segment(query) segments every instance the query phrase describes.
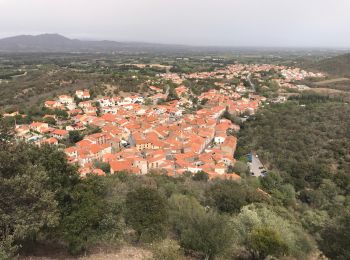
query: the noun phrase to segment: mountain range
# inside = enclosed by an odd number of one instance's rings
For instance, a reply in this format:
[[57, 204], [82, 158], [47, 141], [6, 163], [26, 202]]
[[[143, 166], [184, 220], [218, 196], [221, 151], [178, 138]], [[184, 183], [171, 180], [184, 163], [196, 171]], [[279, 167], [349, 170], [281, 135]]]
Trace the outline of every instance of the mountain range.
[[185, 50], [191, 47], [181, 45], [155, 44], [151, 43], [127, 42], [105, 41], [107, 40], [99, 41], [92, 41], [71, 39], [58, 34], [42, 34], [40, 35], [21, 35], [0, 39], [0, 52], [114, 52], [126, 52], [130, 51], [134, 52], [160, 50]]
[[[47, 52], [48, 53], [109, 53], [113, 52], [120, 53], [161, 52], [173, 52], [177, 53], [188, 52], [193, 53], [204, 52], [211, 53], [230, 52], [256, 54], [272, 54], [290, 52], [305, 53], [305, 51], [310, 52], [312, 49], [279, 47], [253, 47], [205, 46], [194, 46], [175, 44], [146, 43], [142, 42], [124, 42], [104, 40], [83, 40], [73, 39], [57, 34], [41, 34], [39, 35], [21, 35], [0, 39], [0, 52], [15, 53]], [[325, 50], [314, 48], [312, 52], [320, 53]]]

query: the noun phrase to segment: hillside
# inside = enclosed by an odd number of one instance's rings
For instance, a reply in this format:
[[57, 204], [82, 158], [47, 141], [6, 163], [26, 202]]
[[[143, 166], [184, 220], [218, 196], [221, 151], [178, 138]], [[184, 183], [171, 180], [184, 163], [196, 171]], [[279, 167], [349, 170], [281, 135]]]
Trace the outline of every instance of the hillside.
[[311, 98], [317, 99], [317, 96], [305, 95], [298, 101], [302, 104], [306, 104], [305, 107], [290, 103], [274, 106], [259, 114], [256, 119], [248, 122], [243, 128], [239, 141], [240, 146], [239, 154], [243, 155], [252, 150], [256, 150], [265, 161], [269, 163], [271, 169], [280, 172], [283, 177], [299, 191], [303, 190], [307, 191], [311, 188], [317, 189], [321, 185], [324, 178], [332, 179], [340, 185], [340, 177], [343, 181], [347, 180], [341, 188], [343, 190], [347, 188], [349, 179], [348, 173], [350, 168], [349, 155], [347, 149], [350, 139], [349, 131], [345, 126], [350, 124], [348, 114], [350, 110], [349, 106], [341, 103], [319, 100], [315, 103]]
[[190, 49], [186, 46], [147, 43], [129, 42], [103, 41], [86, 41], [68, 38], [58, 34], [43, 34], [39, 35], [22, 35], [0, 39], [0, 52], [114, 52], [128, 52], [164, 50], [176, 51]]
[[321, 71], [325, 72], [331, 76], [336, 76], [349, 77], [350, 75], [350, 53], [346, 54], [322, 60], [311, 65], [311, 68]]
[[[269, 169], [269, 175], [260, 180], [263, 189], [276, 197], [283, 198], [287, 193], [298, 200], [294, 208], [299, 216], [304, 228], [316, 239], [319, 248], [329, 259], [350, 259], [350, 254], [346, 251], [341, 257], [338, 252], [348, 246], [350, 236], [344, 232], [346, 226], [350, 224], [349, 198], [350, 186], [350, 156], [349, 151], [350, 133], [347, 127], [350, 122], [348, 115], [350, 111], [349, 104], [319, 98], [312, 96], [302, 96], [294, 102], [272, 106], [262, 111], [252, 120], [247, 121], [240, 133], [238, 147], [239, 147], [238, 156], [243, 156], [250, 151], [256, 151]], [[283, 202], [288, 203], [289, 198]]]

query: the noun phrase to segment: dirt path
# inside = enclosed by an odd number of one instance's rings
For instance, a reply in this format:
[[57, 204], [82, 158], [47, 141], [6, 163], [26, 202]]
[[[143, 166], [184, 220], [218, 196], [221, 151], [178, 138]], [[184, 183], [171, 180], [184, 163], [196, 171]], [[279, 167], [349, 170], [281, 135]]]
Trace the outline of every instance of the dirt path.
[[93, 254], [89, 256], [79, 258], [79, 260], [107, 260], [111, 259], [122, 260], [136, 260], [151, 259], [152, 255], [152, 253], [151, 252], [140, 248], [130, 247], [125, 247], [121, 249], [121, 250], [114, 253], [110, 253], [106, 254], [106, 253]]
[[336, 79], [332, 79], [321, 81], [315, 82], [314, 85], [318, 86], [322, 86], [341, 82], [346, 82], [350, 81], [350, 79], [348, 78], [334, 78]]
[[24, 260], [111, 260], [150, 260], [152, 256], [151, 251], [142, 248], [126, 246], [118, 250], [108, 250], [108, 252], [104, 252], [98, 253], [98, 252], [76, 258], [69, 256], [65, 253], [61, 252], [55, 252], [53, 256], [29, 256], [18, 258]]

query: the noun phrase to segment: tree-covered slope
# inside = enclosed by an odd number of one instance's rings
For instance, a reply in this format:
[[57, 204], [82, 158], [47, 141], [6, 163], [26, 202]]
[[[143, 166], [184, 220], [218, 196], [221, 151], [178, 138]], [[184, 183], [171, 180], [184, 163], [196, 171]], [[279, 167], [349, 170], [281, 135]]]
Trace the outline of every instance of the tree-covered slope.
[[331, 259], [349, 259], [350, 252], [344, 245], [349, 242], [350, 234], [340, 230], [350, 218], [350, 109], [349, 104], [323, 98], [305, 96], [298, 99], [282, 104], [271, 106], [259, 112], [255, 117], [251, 119], [242, 127], [238, 144], [239, 149], [237, 156], [243, 156], [250, 151], [255, 150], [268, 168], [268, 175], [260, 180], [262, 188], [271, 194], [273, 199], [282, 198], [288, 193], [291, 198], [294, 190], [297, 203], [293, 206], [295, 214], [299, 215], [299, 220], [307, 231], [314, 237], [323, 253]]
[[346, 54], [345, 54], [330, 58], [319, 61], [311, 65], [311, 68], [321, 71], [325, 72], [333, 76], [338, 76], [349, 77], [350, 75], [350, 53]]
[[[307, 102], [305, 106], [295, 102], [271, 107], [262, 111], [256, 116], [254, 120], [250, 120], [244, 127], [239, 140], [241, 150], [238, 152], [242, 155], [250, 150], [257, 150], [264, 160], [270, 165], [272, 169], [279, 171], [283, 176], [299, 190], [310, 188], [317, 188], [322, 183], [322, 179], [328, 178], [334, 180], [341, 189], [347, 189], [350, 182], [350, 158], [349, 154], [350, 134], [350, 107], [348, 104], [327, 101], [323, 102]], [[306, 103], [302, 101], [299, 103]]]

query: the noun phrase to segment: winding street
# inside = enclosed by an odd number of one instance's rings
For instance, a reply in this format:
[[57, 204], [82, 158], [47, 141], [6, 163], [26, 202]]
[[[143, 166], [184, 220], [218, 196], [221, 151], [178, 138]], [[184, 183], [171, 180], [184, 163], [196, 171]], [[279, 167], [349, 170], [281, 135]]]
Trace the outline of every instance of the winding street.
[[252, 83], [251, 78], [251, 73], [249, 73], [247, 77], [247, 79], [253, 91], [256, 92], [256, 88], [254, 84]]

